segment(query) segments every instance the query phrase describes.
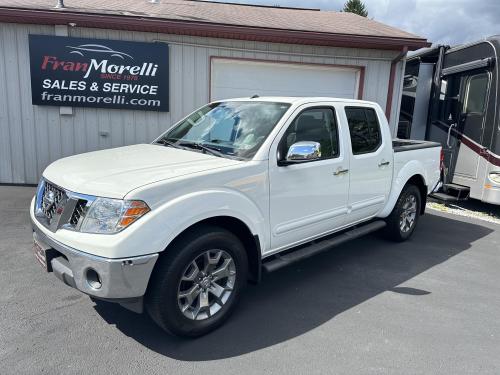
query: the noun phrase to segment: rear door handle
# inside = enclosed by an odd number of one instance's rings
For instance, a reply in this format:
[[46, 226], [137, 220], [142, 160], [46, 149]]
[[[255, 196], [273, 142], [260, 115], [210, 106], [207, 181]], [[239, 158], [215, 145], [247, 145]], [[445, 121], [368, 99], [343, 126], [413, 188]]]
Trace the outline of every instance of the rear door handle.
[[346, 169], [342, 169], [342, 167], [339, 167], [333, 174], [337, 176], [338, 175], [349, 173], [347, 172], [350, 170]]
[[378, 165], [380, 167], [386, 166], [390, 164], [390, 163], [391, 162], [382, 160]]

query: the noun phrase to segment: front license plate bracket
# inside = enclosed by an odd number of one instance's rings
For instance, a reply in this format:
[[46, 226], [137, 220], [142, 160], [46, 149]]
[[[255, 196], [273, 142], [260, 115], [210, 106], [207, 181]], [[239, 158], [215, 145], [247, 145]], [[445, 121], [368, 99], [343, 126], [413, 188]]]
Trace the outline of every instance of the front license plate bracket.
[[33, 241], [33, 249], [35, 257], [42, 267], [48, 272], [52, 272], [51, 260], [55, 257], [59, 255], [55, 250], [47, 246], [42, 242], [38, 240], [36, 236], [34, 236]]

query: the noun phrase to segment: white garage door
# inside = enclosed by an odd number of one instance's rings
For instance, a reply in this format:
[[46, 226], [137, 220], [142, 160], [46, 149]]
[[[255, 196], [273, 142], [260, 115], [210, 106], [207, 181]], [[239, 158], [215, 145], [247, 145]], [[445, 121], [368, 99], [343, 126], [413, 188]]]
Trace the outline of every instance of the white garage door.
[[213, 58], [211, 62], [211, 100], [217, 100], [238, 97], [249, 97], [256, 94], [260, 96], [320, 96], [325, 97], [358, 98], [358, 94], [360, 75], [360, 69], [356, 68], [331, 66], [325, 65], [280, 63], [218, 58]]

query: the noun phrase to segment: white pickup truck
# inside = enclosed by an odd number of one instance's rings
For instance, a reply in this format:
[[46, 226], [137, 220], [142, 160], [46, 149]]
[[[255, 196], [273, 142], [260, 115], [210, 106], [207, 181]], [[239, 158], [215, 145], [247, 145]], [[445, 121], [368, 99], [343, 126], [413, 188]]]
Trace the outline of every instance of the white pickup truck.
[[254, 97], [213, 102], [197, 110], [170, 128], [151, 144], [141, 144], [87, 153], [58, 160], [46, 168], [30, 208], [33, 229], [35, 255], [45, 268], [67, 284], [95, 298], [117, 302], [136, 312], [143, 312], [143, 306], [162, 328], [177, 335], [198, 336], [217, 328], [231, 313], [246, 282], [260, 280], [262, 272], [270, 272], [370, 232], [381, 230], [391, 239], [401, 241], [410, 237], [425, 207], [426, 197], [439, 183], [441, 155], [439, 143], [392, 140], [388, 123], [379, 105], [372, 102], [327, 98]]

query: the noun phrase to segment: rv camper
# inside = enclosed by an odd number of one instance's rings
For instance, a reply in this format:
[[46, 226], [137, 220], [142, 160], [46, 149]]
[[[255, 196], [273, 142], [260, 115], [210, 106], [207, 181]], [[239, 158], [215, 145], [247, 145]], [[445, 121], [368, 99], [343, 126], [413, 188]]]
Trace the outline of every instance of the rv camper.
[[497, 52], [500, 47], [500, 36], [495, 36], [474, 43], [453, 47], [437, 46], [411, 56], [406, 63], [403, 94], [398, 129], [398, 138], [424, 139], [440, 142], [443, 148], [442, 188], [434, 197], [447, 201], [465, 199], [469, 197], [490, 203], [500, 205], [500, 135]]

